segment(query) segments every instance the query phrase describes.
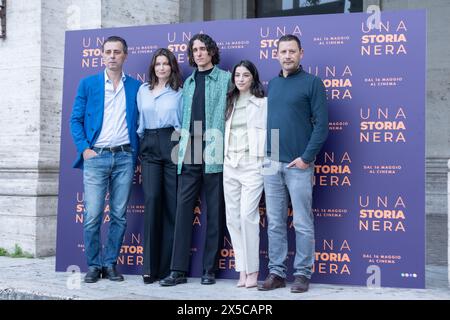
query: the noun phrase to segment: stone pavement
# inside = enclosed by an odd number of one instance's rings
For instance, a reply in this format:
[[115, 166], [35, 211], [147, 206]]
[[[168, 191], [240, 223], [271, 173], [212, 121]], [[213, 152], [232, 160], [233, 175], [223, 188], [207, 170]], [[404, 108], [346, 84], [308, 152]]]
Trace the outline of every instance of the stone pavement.
[[343, 300], [450, 300], [450, 290], [447, 278], [447, 266], [438, 266], [428, 265], [426, 269], [426, 289], [370, 288], [365, 287], [317, 284], [311, 284], [310, 289], [307, 293], [299, 294], [290, 293], [289, 285], [285, 288], [267, 292], [262, 292], [255, 289], [235, 288], [236, 281], [219, 279], [215, 285], [207, 286], [201, 285], [198, 278], [189, 278], [187, 284], [183, 284], [173, 287], [160, 287], [158, 283], [144, 285], [140, 276], [125, 275], [125, 282], [117, 283], [104, 279], [94, 284], [87, 284], [82, 281], [84, 274], [73, 274], [54, 271], [55, 257], [33, 259], [0, 257], [0, 300], [22, 299], [45, 300], [51, 299], [100, 300], [228, 300]]

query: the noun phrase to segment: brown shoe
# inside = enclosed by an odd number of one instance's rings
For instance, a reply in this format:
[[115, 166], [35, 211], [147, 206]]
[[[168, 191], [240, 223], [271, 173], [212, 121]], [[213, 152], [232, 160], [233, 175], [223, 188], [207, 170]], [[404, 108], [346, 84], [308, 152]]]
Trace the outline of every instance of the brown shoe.
[[267, 291], [285, 287], [285, 279], [275, 274], [271, 273], [270, 273], [262, 284], [258, 286], [258, 290], [263, 291]]
[[302, 293], [308, 291], [310, 279], [309, 279], [302, 275], [298, 276], [295, 276], [295, 278], [294, 282], [291, 287], [291, 290], [289, 290], [293, 293]]

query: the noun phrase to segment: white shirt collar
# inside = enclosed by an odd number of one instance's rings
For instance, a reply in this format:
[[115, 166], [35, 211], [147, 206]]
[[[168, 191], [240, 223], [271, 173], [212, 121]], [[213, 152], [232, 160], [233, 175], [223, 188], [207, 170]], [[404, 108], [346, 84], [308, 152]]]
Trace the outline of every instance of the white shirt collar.
[[[108, 75], [106, 69], [104, 70], [105, 84], [107, 83], [111, 83], [112, 81], [110, 80]], [[121, 78], [122, 82], [125, 82], [126, 78], [126, 77], [123, 71], [122, 72], [122, 76]]]

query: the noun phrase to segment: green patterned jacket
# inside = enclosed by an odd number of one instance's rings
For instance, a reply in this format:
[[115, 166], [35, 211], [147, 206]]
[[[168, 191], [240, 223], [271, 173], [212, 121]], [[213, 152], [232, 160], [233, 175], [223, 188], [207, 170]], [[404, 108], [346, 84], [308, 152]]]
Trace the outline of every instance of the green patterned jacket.
[[[212, 72], [206, 76], [205, 81], [205, 142], [205, 150], [204, 154], [205, 168], [205, 173], [218, 173], [223, 171], [223, 142], [225, 121], [224, 117], [226, 105], [226, 96], [230, 82], [231, 74], [227, 71], [222, 70], [215, 65]], [[178, 156], [178, 174], [181, 174], [182, 165], [185, 155], [188, 142], [190, 135], [189, 131], [190, 127], [192, 110], [192, 101], [195, 89], [195, 71], [185, 80], [183, 88], [183, 102], [182, 125]]]

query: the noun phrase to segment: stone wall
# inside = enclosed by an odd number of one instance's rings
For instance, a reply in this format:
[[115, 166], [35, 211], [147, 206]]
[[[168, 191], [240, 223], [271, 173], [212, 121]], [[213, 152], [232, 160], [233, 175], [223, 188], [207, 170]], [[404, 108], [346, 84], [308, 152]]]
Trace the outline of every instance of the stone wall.
[[179, 22], [179, 12], [180, 0], [141, 0], [137, 1], [129, 0], [124, 1], [110, 0], [102, 0], [102, 12], [101, 10], [102, 21], [101, 25], [106, 28], [115, 27], [144, 25], [155, 24], [166, 24]]
[[39, 1], [16, 0], [18, 1], [8, 1], [7, 16], [7, 38], [0, 41], [0, 73], [2, 81], [0, 88], [0, 143], [2, 147], [0, 151], [0, 246], [11, 250], [17, 242], [24, 249], [32, 253], [36, 252], [36, 228], [39, 218], [36, 213], [38, 182], [39, 172], [38, 168], [40, 141], [40, 108], [41, 88], [40, 83], [41, 61], [41, 6]]

